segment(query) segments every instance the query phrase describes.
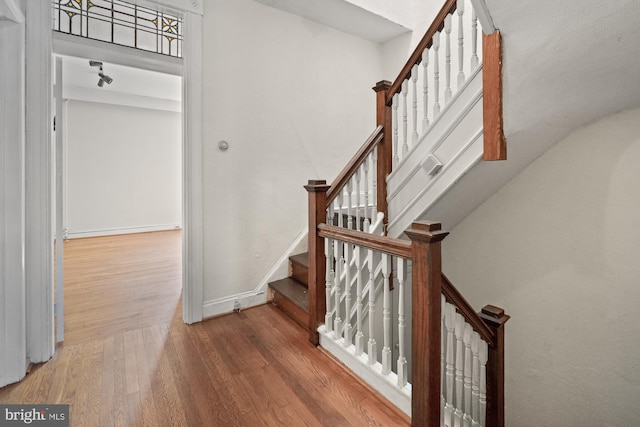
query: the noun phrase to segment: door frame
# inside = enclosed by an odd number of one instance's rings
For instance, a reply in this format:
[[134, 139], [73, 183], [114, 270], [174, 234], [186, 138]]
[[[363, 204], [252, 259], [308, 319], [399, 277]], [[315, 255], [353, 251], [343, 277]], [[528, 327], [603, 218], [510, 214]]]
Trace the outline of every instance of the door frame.
[[[26, 135], [26, 250], [25, 263], [27, 303], [26, 308], [26, 325], [27, 355], [32, 363], [47, 361], [54, 354], [53, 259], [52, 226], [53, 210], [51, 133], [52, 119], [51, 115], [52, 87], [51, 63], [54, 52], [54, 42], [51, 27], [51, 2], [26, 1], [27, 72], [26, 77]], [[188, 325], [202, 320], [203, 292], [203, 251], [202, 136], [202, 89], [203, 83], [202, 58], [203, 6], [198, 0], [186, 0], [174, 3], [163, 0], [154, 2], [142, 1], [137, 3], [170, 4], [173, 10], [178, 10], [184, 17], [184, 31], [182, 76], [183, 80], [183, 200], [183, 319]], [[141, 56], [147, 63], [154, 61]]]

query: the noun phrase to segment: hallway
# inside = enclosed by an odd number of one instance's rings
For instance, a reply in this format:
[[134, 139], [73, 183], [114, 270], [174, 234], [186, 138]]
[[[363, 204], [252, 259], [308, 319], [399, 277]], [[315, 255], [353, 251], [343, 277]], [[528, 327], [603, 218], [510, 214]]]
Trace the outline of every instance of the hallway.
[[[408, 426], [410, 421], [325, 354], [308, 343], [306, 332], [280, 314], [272, 305], [266, 305], [189, 326], [182, 323], [180, 300], [180, 232], [167, 232], [85, 239], [67, 245], [67, 315], [66, 340], [50, 362], [36, 366], [22, 382], [0, 389], [0, 403], [70, 403], [71, 426], [302, 426]], [[153, 250], [154, 256], [143, 256], [141, 252]]]

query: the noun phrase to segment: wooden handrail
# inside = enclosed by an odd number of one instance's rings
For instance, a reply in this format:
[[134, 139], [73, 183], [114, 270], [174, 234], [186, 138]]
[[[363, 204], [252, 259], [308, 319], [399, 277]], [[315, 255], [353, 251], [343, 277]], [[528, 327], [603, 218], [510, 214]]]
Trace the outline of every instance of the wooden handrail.
[[412, 54], [387, 93], [387, 105], [391, 105], [393, 97], [396, 93], [400, 92], [402, 87], [402, 82], [410, 77], [411, 71], [414, 65], [421, 63], [422, 59], [422, 52], [426, 49], [430, 48], [432, 44], [432, 38], [437, 31], [441, 31], [444, 27], [444, 21], [447, 15], [454, 12], [456, 10], [457, 0], [447, 0], [442, 8]]
[[381, 142], [383, 138], [383, 130], [382, 126], [378, 126], [361, 147], [355, 155], [340, 173], [332, 183], [330, 188], [327, 193], [327, 205], [331, 203], [337, 196], [342, 189], [358, 168], [377, 144]]
[[487, 325], [450, 281], [443, 273], [442, 275], [442, 292], [449, 303], [455, 306], [456, 308], [465, 319], [465, 321], [471, 325], [475, 331], [479, 333], [481, 338], [491, 347], [496, 347], [496, 338], [494, 333]]
[[402, 258], [411, 259], [412, 253], [411, 243], [400, 239], [381, 236], [331, 225], [323, 224], [318, 225], [318, 235], [323, 238], [328, 238], [354, 244]]

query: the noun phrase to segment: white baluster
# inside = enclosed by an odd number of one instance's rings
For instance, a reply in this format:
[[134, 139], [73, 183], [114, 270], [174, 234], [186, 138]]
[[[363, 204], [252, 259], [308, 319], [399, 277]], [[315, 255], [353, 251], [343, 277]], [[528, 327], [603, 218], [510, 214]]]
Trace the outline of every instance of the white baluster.
[[359, 356], [364, 350], [364, 336], [362, 327], [363, 319], [363, 273], [364, 253], [365, 249], [357, 245], [355, 248], [354, 254], [356, 262], [357, 273], [356, 280], [356, 296], [357, 300], [356, 315], [356, 325], [355, 348], [355, 354]]
[[364, 217], [365, 215], [364, 230], [365, 232], [369, 232], [370, 221], [369, 204], [369, 163], [368, 157], [363, 161], [364, 183]]
[[398, 359], [397, 364], [398, 386], [403, 387], [407, 384], [408, 380], [407, 362], [405, 354], [405, 337], [406, 327], [405, 304], [405, 291], [406, 275], [407, 261], [403, 258], [397, 258], [397, 265], [398, 289]]
[[471, 61], [471, 71], [475, 70], [479, 63], [479, 59], [477, 53], [477, 33], [478, 35], [477, 27], [478, 29], [477, 22], [477, 16], [475, 11], [472, 7], [472, 20], [471, 35], [472, 41], [471, 45], [472, 50]]
[[434, 119], [438, 117], [440, 113], [439, 92], [439, 59], [440, 37], [440, 32], [436, 32], [433, 37], [433, 42], [432, 46], [434, 51], [434, 62], [433, 66], [434, 82], [434, 105], [433, 109], [434, 113], [433, 115]]
[[336, 200], [338, 209], [337, 216], [337, 225], [342, 228], [344, 226], [343, 221], [343, 190], [341, 189], [338, 193]]
[[486, 427], [486, 407], [487, 403], [486, 374], [486, 366], [488, 359], [488, 345], [485, 341], [481, 339], [479, 345], [479, 356], [480, 370], [479, 377], [480, 375], [479, 394], [479, 423], [481, 427]]
[[472, 359], [472, 426], [478, 425], [479, 415], [479, 380], [480, 374], [479, 351], [479, 342], [480, 340], [478, 332], [473, 332], [471, 341]]
[[347, 196], [347, 228], [351, 230], [352, 228], [353, 230], [353, 223], [352, 206], [353, 208], [352, 199], [352, 194], [353, 190], [352, 179], [348, 179], [346, 186]]
[[374, 337], [375, 329], [375, 280], [374, 282], [375, 268], [373, 265], [373, 250], [368, 248], [368, 254], [367, 254], [369, 270], [369, 286], [368, 297], [369, 305], [368, 322], [369, 326], [368, 355], [368, 364], [373, 366], [377, 361], [377, 344]]
[[417, 126], [418, 121], [417, 117], [418, 111], [417, 109], [418, 105], [417, 90], [417, 86], [419, 67], [417, 63], [413, 67], [411, 75], [412, 85], [412, 141], [412, 148], [417, 142], [418, 137]]
[[464, 59], [464, 35], [463, 28], [464, 24], [463, 20], [464, 8], [464, 0], [457, 0], [458, 27], [458, 63], [459, 71], [457, 79], [457, 89], [460, 90], [465, 81], [465, 77], [463, 69]]
[[[341, 307], [341, 286], [342, 272], [344, 264], [343, 252], [344, 248], [344, 243], [336, 240], [335, 242], [336, 250], [336, 262], [333, 287], [334, 289], [335, 307], [334, 330], [334, 340], [340, 340], [342, 330]], [[339, 218], [339, 223], [341, 222]]]
[[441, 401], [440, 422], [440, 426], [445, 426], [444, 419], [445, 410], [446, 402], [445, 398], [446, 394], [446, 383], [445, 379], [446, 375], [445, 362], [446, 342], [447, 332], [446, 326], [445, 317], [447, 310], [447, 305], [445, 296], [442, 293], [441, 298]]
[[356, 230], [363, 231], [361, 227], [361, 209], [360, 200], [361, 184], [360, 186], [361, 178], [361, 167], [359, 167], [355, 172], [354, 176], [356, 187], [355, 193], [356, 197], [356, 204], [355, 208], [356, 212], [356, 219], [355, 217], [356, 223]]
[[464, 413], [464, 427], [470, 427], [472, 422], [471, 418], [472, 412], [472, 354], [471, 347], [472, 333], [473, 331], [471, 325], [465, 324], [463, 340], [465, 348], [464, 375], [464, 403], [463, 407]]
[[445, 106], [449, 103], [452, 97], [452, 93], [450, 85], [451, 75], [451, 51], [450, 40], [452, 15], [448, 14], [444, 20], [445, 40]]
[[455, 325], [456, 348], [455, 371], [455, 426], [462, 426], [463, 408], [463, 383], [464, 353], [463, 335], [465, 323], [463, 316], [456, 312]]
[[387, 375], [391, 372], [392, 364], [391, 339], [392, 341], [392, 318], [391, 314], [392, 310], [391, 303], [391, 299], [389, 283], [392, 267], [391, 262], [392, 260], [391, 255], [386, 254], [382, 254], [383, 294], [383, 330], [384, 334], [383, 338], [382, 361], [382, 374]]
[[404, 159], [408, 151], [408, 113], [407, 109], [408, 109], [407, 105], [408, 101], [407, 102], [408, 92], [408, 80], [404, 80], [402, 83], [403, 118], [402, 121], [403, 137], [402, 154], [402, 158]]
[[[326, 298], [325, 330], [332, 331], [332, 327], [333, 323], [332, 321], [331, 306], [331, 293], [333, 278], [333, 239], [325, 239], [326, 270], [325, 274], [326, 278], [325, 284]], [[328, 212], [328, 218], [330, 215]]]
[[454, 378], [455, 348], [455, 339], [454, 335], [455, 323], [455, 307], [450, 304], [446, 304], [445, 325], [447, 330], [446, 353], [446, 395], [445, 416], [444, 425], [453, 426], [453, 418]]
[[370, 154], [372, 165], [371, 169], [372, 189], [372, 215], [371, 220], [374, 221], [377, 216], [377, 211], [378, 213], [377, 206], [377, 150], [373, 150]]
[[351, 322], [351, 288], [352, 284], [351, 277], [351, 273], [352, 269], [351, 264], [353, 249], [353, 245], [348, 242], [345, 246], [345, 286], [344, 290], [345, 310], [345, 317], [343, 325], [344, 331], [344, 346], [347, 347], [352, 343], [352, 338], [353, 330]]
[[392, 164], [393, 170], [395, 170], [400, 160], [399, 156], [398, 139], [398, 121], [399, 95], [397, 92], [392, 99], [392, 104], [393, 114], [392, 118], [393, 152], [393, 157]]
[[422, 54], [423, 78], [423, 113], [422, 132], [425, 133], [429, 127], [428, 112], [428, 74], [429, 54], [429, 50], [425, 49]]

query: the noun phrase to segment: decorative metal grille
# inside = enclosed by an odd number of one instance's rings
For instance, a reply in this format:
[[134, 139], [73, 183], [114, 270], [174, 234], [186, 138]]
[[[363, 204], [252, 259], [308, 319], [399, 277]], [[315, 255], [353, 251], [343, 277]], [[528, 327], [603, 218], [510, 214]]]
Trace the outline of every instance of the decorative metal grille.
[[182, 57], [183, 23], [181, 18], [158, 11], [119, 0], [53, 0], [53, 30], [60, 32], [153, 52], [175, 57]]

